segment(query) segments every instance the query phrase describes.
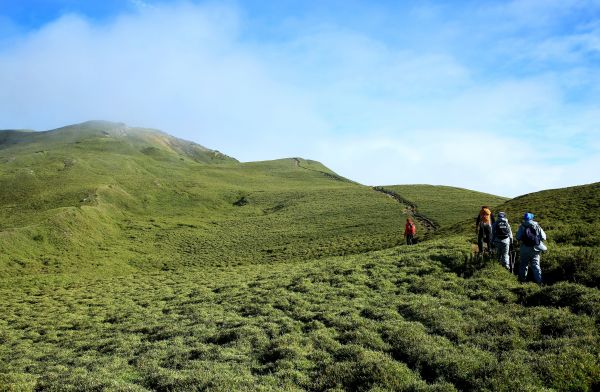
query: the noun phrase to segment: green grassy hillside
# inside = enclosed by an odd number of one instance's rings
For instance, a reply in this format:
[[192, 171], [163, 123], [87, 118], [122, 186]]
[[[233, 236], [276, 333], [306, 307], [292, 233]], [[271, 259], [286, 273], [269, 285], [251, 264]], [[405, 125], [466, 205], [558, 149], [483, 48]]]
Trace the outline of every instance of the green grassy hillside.
[[[535, 213], [535, 219], [547, 233], [549, 251], [542, 256], [542, 269], [544, 273], [544, 280], [548, 283], [563, 281], [577, 282], [592, 287], [600, 288], [600, 218], [597, 213], [600, 205], [600, 182], [594, 184], [542, 191], [525, 195], [509, 200], [495, 208], [494, 212], [505, 211], [515, 234], [522, 220], [523, 214], [529, 211]], [[435, 235], [442, 237], [459, 235], [474, 243], [476, 239], [472, 218], [451, 226], [444, 228]]]
[[6, 390], [77, 390], [190, 391], [198, 390], [317, 391], [337, 390], [360, 391], [445, 391], [598, 390], [600, 377], [600, 295], [598, 290], [571, 283], [542, 287], [521, 283], [495, 263], [486, 263], [467, 278], [453, 272], [466, 258], [464, 241], [456, 237], [365, 254], [288, 263], [176, 269], [117, 276], [42, 275], [0, 280], [0, 385]]
[[264, 162], [240, 163], [218, 152], [171, 137], [161, 132], [127, 127], [120, 123], [90, 122], [46, 132], [0, 131], [0, 272], [4, 274], [95, 270], [100, 267], [118, 272], [139, 269], [168, 269], [183, 265], [223, 265], [313, 258], [359, 252], [393, 246], [401, 240], [402, 209], [397, 203], [362, 186], [340, 177], [319, 163], [298, 158]]
[[600, 246], [600, 217], [598, 213], [600, 209], [600, 182], [588, 185], [550, 190], [524, 195], [511, 200], [498, 207], [498, 211], [503, 210], [515, 221], [519, 221], [524, 212], [529, 211], [535, 213], [535, 220], [542, 224], [550, 238], [558, 244], [567, 244], [579, 246]]
[[498, 207], [498, 211], [505, 210], [516, 231], [523, 215], [527, 211], [534, 212], [536, 221], [544, 228], [548, 238], [549, 252], [542, 257], [542, 267], [545, 272], [545, 280], [550, 283], [564, 280], [581, 283], [591, 287], [600, 288], [600, 217], [598, 213], [600, 209], [600, 182], [588, 185], [543, 191], [526, 195], [513, 199]]
[[496, 206], [506, 201], [507, 198], [470, 190], [460, 188], [445, 186], [423, 185], [393, 185], [381, 187], [390, 190], [394, 192], [415, 206], [417, 212], [422, 214], [433, 220], [438, 226], [443, 227], [459, 222], [471, 217], [475, 218], [479, 210], [482, 205]]
[[25, 153], [33, 151], [40, 154], [56, 150], [65, 150], [69, 146], [75, 144], [80, 151], [91, 150], [125, 154], [136, 154], [141, 152], [155, 158], [166, 158], [166, 154], [170, 152], [201, 162], [236, 162], [236, 160], [216, 151], [208, 149], [198, 144], [173, 137], [158, 130], [130, 127], [122, 123], [116, 123], [104, 121], [91, 121], [69, 126], [43, 132], [36, 132], [28, 130], [8, 130], [0, 131], [0, 149], [4, 150], [9, 149], [14, 153]]
[[[598, 184], [526, 195], [502, 205], [514, 222], [523, 209], [531, 209], [549, 234], [549, 252], [541, 258], [549, 285], [523, 284], [492, 260], [472, 257], [473, 211], [494, 199], [478, 200], [458, 215], [448, 209], [448, 198], [432, 204], [437, 192], [429, 192], [430, 199], [414, 201], [420, 211], [438, 212], [442, 227], [431, 239], [414, 246], [398, 246], [406, 211], [413, 209], [381, 193], [339, 177], [319, 163], [298, 158], [244, 164], [199, 147], [189, 150], [151, 140], [167, 135], [139, 130], [135, 138], [115, 131], [121, 124], [87, 123], [77, 133], [73, 127], [40, 136], [1, 132], [0, 156], [0, 391], [343, 391], [600, 391], [600, 294], [597, 283], [597, 220]], [[565, 233], [573, 227], [592, 231], [589, 242]], [[49, 134], [58, 142], [30, 141]], [[557, 272], [570, 267], [572, 275]]]

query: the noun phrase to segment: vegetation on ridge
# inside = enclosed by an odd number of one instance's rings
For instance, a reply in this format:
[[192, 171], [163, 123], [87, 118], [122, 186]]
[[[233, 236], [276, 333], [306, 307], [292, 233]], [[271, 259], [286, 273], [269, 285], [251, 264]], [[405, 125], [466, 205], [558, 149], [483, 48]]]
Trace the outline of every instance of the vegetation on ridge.
[[[541, 265], [545, 282], [549, 284], [562, 281], [576, 282], [591, 287], [600, 288], [600, 218], [596, 212], [600, 206], [600, 183], [543, 191], [525, 195], [509, 200], [495, 207], [494, 212], [505, 211], [515, 234], [521, 222], [523, 214], [529, 211], [535, 213], [535, 220], [540, 223], [547, 235], [549, 251], [543, 255]], [[469, 238], [471, 242], [476, 242], [472, 218], [443, 229], [437, 235], [442, 236], [459, 235]]]

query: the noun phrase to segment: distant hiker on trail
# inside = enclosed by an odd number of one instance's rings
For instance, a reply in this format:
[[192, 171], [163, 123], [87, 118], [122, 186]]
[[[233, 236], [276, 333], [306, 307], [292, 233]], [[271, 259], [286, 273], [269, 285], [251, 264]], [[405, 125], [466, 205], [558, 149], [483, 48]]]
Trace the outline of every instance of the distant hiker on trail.
[[416, 231], [416, 227], [412, 219], [411, 218], [407, 218], [405, 228], [404, 236], [406, 237], [406, 241], [407, 245], [413, 245], [414, 235], [415, 237]]
[[492, 226], [492, 241], [496, 247], [499, 262], [510, 271], [511, 269], [509, 253], [511, 243], [513, 242], [513, 235], [511, 227], [506, 216], [505, 212], [498, 212], [498, 218]]
[[488, 253], [491, 249], [492, 226], [494, 223], [494, 217], [490, 209], [486, 206], [482, 206], [476, 222], [476, 228], [478, 235], [478, 245], [479, 253], [483, 253], [483, 246], [484, 238], [487, 245]]
[[525, 282], [527, 278], [528, 267], [531, 263], [535, 282], [541, 285], [542, 281], [542, 274], [540, 264], [540, 253], [547, 250], [546, 246], [541, 242], [546, 240], [546, 234], [538, 223], [533, 220], [534, 214], [528, 212], [524, 214], [523, 221], [518, 230], [516, 237], [520, 242], [520, 256], [519, 279], [521, 282]]

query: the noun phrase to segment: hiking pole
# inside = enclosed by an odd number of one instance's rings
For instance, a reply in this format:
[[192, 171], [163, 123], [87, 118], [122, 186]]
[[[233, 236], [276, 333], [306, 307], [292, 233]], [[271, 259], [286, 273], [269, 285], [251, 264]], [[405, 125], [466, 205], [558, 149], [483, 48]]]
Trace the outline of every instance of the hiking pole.
[[512, 271], [514, 275], [518, 275], [519, 274], [518, 267], [519, 269], [520, 259], [520, 253], [518, 248], [514, 245], [513, 246], [513, 271]]
[[509, 254], [509, 265], [510, 269], [509, 270], [511, 274], [514, 273], [514, 260], [515, 254], [514, 256], [514, 251], [510, 251]]
[[510, 272], [513, 273], [514, 269], [514, 247], [512, 241], [511, 242], [509, 248], [509, 262]]

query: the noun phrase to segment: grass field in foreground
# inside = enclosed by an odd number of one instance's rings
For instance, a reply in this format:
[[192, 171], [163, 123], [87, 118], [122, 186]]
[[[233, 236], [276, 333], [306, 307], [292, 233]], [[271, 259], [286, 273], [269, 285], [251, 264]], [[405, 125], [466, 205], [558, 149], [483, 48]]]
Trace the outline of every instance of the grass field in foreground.
[[7, 390], [140, 390], [176, 391], [213, 390], [323, 390], [378, 391], [390, 390], [435, 391], [598, 390], [600, 377], [600, 344], [597, 325], [600, 320], [600, 292], [569, 282], [545, 287], [518, 284], [513, 277], [494, 263], [481, 264], [469, 279], [454, 274], [468, 263], [464, 239], [456, 237], [390, 250], [297, 263], [179, 270], [90, 279], [73, 275], [25, 277], [1, 280], [0, 296], [0, 384]]

